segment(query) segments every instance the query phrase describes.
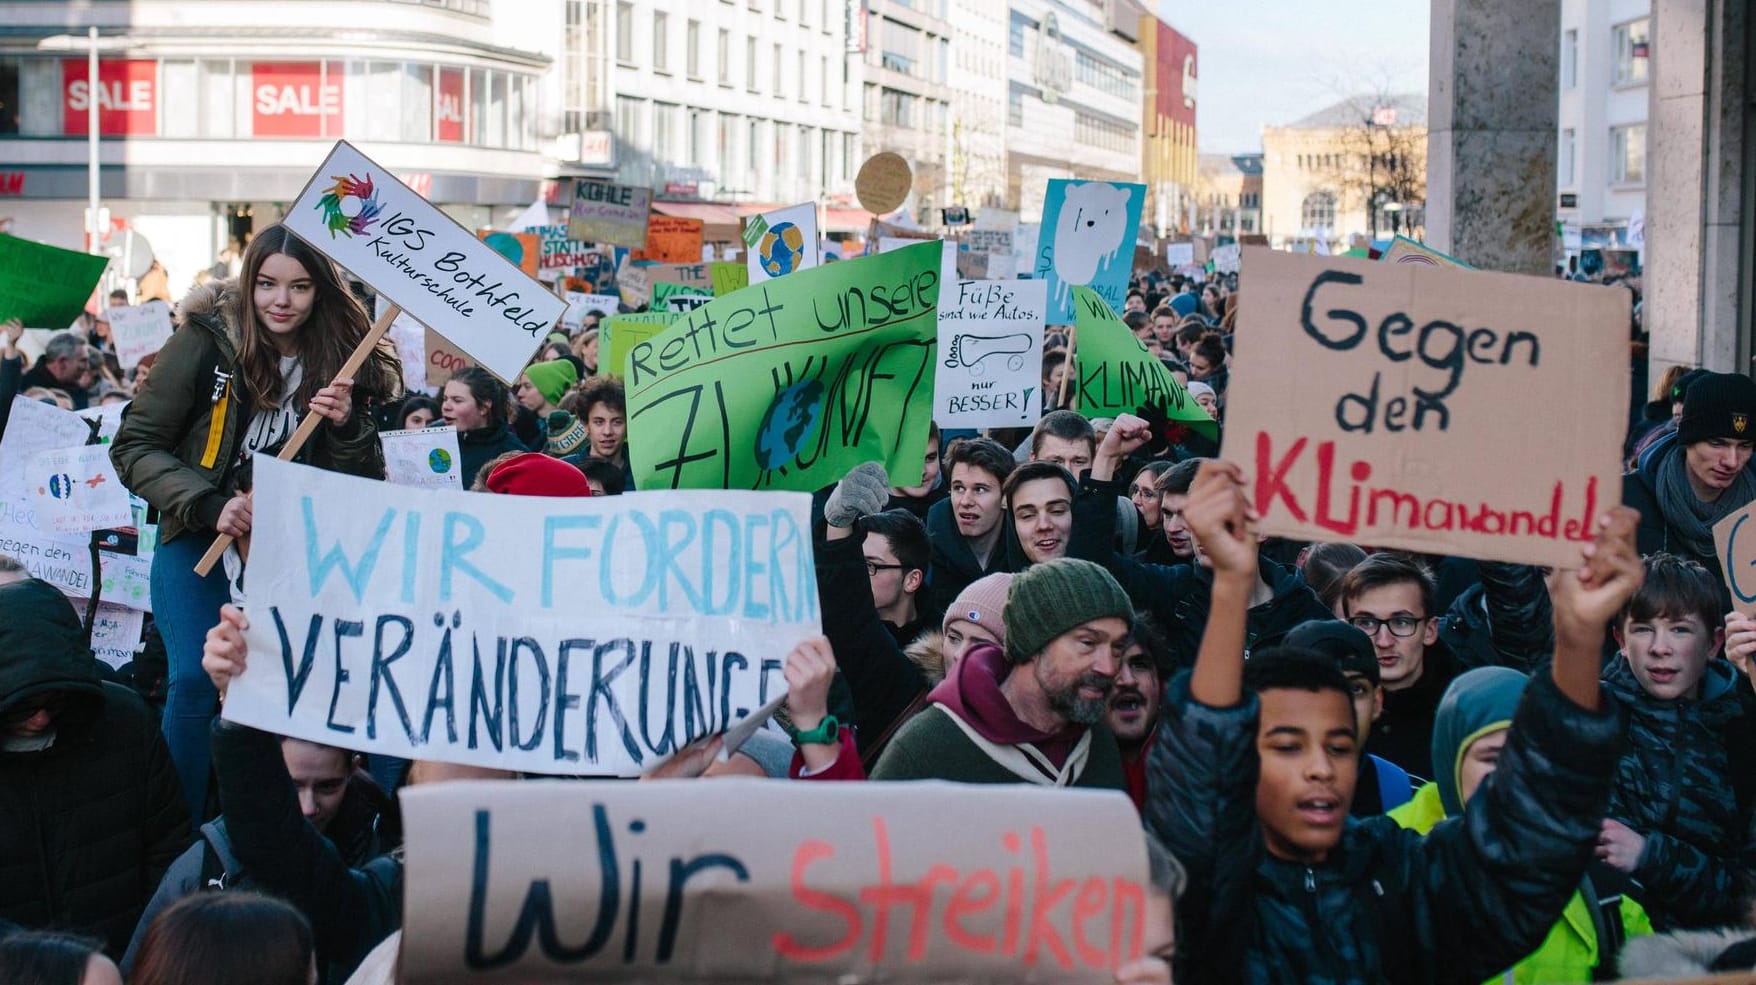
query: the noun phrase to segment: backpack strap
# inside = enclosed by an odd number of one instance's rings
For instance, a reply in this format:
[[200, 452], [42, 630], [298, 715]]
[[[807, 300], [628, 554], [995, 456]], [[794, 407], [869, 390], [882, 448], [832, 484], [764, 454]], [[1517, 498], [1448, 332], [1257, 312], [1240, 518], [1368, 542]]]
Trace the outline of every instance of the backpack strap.
[[1593, 861], [1579, 888], [1597, 936], [1597, 963], [1592, 970], [1592, 981], [1618, 981], [1617, 964], [1620, 951], [1626, 940], [1627, 932], [1621, 909], [1623, 899], [1634, 883], [1627, 876], [1601, 862]]
[[207, 831], [203, 830], [201, 843], [203, 849], [198, 888], [199, 892], [220, 891], [232, 888], [232, 881], [226, 869], [216, 846]]

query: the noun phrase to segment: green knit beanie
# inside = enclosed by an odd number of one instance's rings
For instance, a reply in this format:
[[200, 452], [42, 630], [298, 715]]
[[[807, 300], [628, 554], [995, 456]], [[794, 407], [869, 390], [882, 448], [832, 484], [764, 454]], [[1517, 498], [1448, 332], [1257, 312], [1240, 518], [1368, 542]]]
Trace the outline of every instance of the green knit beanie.
[[578, 379], [578, 372], [572, 363], [564, 358], [532, 364], [525, 369], [525, 376], [530, 382], [543, 396], [546, 402], [552, 405], [558, 404], [567, 391]]
[[1133, 605], [1128, 595], [1105, 568], [1092, 562], [1068, 557], [1034, 565], [1012, 577], [1003, 613], [1006, 652], [1012, 663], [1026, 663], [1058, 636], [1082, 624], [1106, 617], [1118, 617], [1132, 625]]

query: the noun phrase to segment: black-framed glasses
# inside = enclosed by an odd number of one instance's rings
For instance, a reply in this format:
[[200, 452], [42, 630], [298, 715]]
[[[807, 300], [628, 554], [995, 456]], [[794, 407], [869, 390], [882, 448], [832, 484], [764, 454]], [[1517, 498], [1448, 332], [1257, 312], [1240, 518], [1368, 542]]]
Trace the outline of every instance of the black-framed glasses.
[[879, 571], [896, 570], [903, 570], [908, 566], [901, 564], [890, 564], [877, 562], [870, 560], [866, 560], [865, 564], [869, 577], [875, 577]]
[[1357, 615], [1349, 618], [1349, 623], [1369, 636], [1375, 637], [1380, 627], [1388, 628], [1392, 636], [1402, 638], [1413, 636], [1419, 629], [1425, 619], [1404, 615], [1397, 615], [1385, 620], [1365, 615]]

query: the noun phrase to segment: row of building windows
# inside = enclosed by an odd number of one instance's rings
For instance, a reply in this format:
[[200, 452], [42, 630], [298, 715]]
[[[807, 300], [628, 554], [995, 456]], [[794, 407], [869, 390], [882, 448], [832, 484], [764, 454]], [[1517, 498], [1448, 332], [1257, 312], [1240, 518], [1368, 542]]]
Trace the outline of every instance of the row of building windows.
[[[635, 29], [636, 5], [626, 0], [617, 0], [615, 21], [615, 51], [618, 62], [630, 64], [636, 61]], [[670, 61], [670, 52], [674, 42], [669, 11], [658, 10], [652, 12], [652, 67], [657, 71], [665, 71]], [[700, 21], [690, 18], [686, 24], [685, 39], [686, 56], [692, 66], [698, 65]], [[831, 17], [833, 0], [821, 0], [821, 23], [823, 34], [833, 35], [838, 22]], [[799, 27], [809, 29], [812, 4], [820, 0], [798, 0], [797, 13]], [[774, 11], [775, 19], [783, 21], [787, 19], [785, 2], [777, 2]], [[692, 68], [691, 75], [699, 74]]]
[[100, 61], [98, 85], [89, 85], [86, 58], [0, 57], [0, 133], [34, 137], [85, 136], [90, 103], [97, 103], [101, 135], [180, 138], [313, 138], [454, 143], [524, 150], [535, 150], [536, 78], [524, 73], [407, 61], [323, 60], [291, 62], [226, 59], [124, 59]]
[[765, 175], [784, 180], [802, 180], [820, 188], [852, 177], [858, 145], [856, 134], [803, 125], [741, 116], [621, 95], [616, 101], [615, 130], [622, 153], [620, 180], [657, 186], [678, 170], [718, 173], [722, 194], [746, 192]]
[[[783, 99], [789, 92], [801, 103], [811, 102], [814, 94], [822, 106], [832, 106], [836, 92], [842, 92], [845, 102], [846, 66], [839, 59], [834, 62], [841, 67], [835, 69], [828, 54], [818, 56], [814, 78], [809, 53], [801, 47], [789, 61], [784, 44], [774, 42], [766, 59], [759, 37], [745, 36], [743, 85], [749, 92], [762, 92], [762, 76], [769, 75], [769, 93]], [[683, 72], [691, 81], [705, 81], [701, 22], [691, 19], [685, 24]], [[678, 68], [670, 60], [667, 40], [669, 32], [667, 12], [654, 12], [654, 46], [650, 69], [661, 75], [673, 75]], [[730, 89], [735, 84], [732, 31], [718, 28], [715, 49], [715, 82]], [[631, 32], [632, 5], [623, 2], [618, 8], [617, 61], [626, 67], [636, 67]]]
[[1138, 99], [1139, 90], [1139, 75], [1109, 61], [1099, 58], [1082, 48], [1076, 48], [1075, 67], [1075, 78], [1080, 82], [1093, 87], [1107, 94], [1128, 100]]
[[1131, 154], [1137, 150], [1136, 139], [1139, 127], [1076, 111], [1074, 131], [1075, 142], [1083, 146]]

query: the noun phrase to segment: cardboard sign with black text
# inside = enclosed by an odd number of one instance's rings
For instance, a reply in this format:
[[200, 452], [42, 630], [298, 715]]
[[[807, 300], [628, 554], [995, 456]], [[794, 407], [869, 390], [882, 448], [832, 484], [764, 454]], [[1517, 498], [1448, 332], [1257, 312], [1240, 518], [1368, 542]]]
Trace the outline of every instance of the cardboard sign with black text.
[[1252, 500], [1269, 535], [1575, 568], [1599, 514], [1620, 500], [1620, 453], [1629, 408], [1628, 297], [1626, 291], [1518, 275], [1290, 254], [1252, 247], [1243, 253], [1240, 320], [1227, 405], [1223, 455], [1243, 465], [1253, 481]]
[[1136, 811], [1120, 793], [1020, 785], [985, 787], [977, 798], [961, 783], [799, 783], [731, 779], [627, 784], [506, 781], [421, 785], [404, 791], [406, 905], [400, 969], [404, 985], [458, 982], [966, 982], [1107, 983], [1124, 964], [1169, 944], [1162, 910], [1154, 919], [1145, 848]]

